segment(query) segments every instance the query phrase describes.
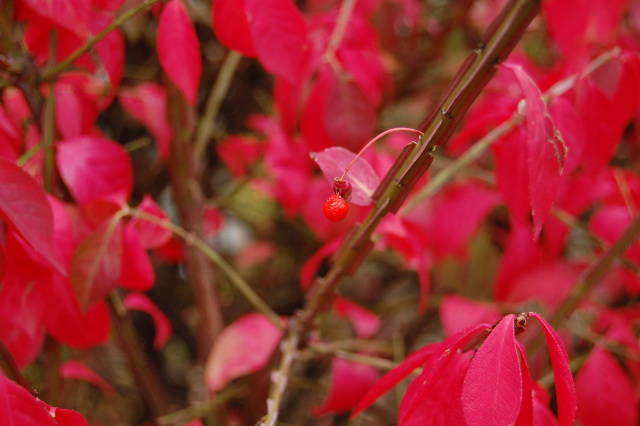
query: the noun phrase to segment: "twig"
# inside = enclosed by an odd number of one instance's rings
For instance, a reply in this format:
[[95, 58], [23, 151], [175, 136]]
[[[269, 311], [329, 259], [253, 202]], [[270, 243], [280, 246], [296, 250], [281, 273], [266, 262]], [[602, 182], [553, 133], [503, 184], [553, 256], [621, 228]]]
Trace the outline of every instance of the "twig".
[[0, 354], [4, 360], [6, 365], [15, 381], [32, 395], [37, 398], [38, 393], [31, 385], [22, 374], [12, 354], [2, 340], [0, 340]]
[[234, 74], [238, 64], [242, 58], [241, 54], [234, 51], [229, 51], [221, 67], [207, 101], [203, 115], [200, 119], [194, 142], [194, 158], [202, 158], [216, 121], [221, 104], [230, 86]]
[[216, 252], [202, 240], [193, 234], [183, 228], [168, 221], [133, 208], [130, 215], [156, 224], [170, 231], [184, 240], [188, 246], [190, 245], [201, 251], [209, 260], [221, 270], [235, 287], [247, 300], [254, 308], [265, 315], [275, 325], [281, 329], [284, 329], [284, 324], [279, 316], [257, 295], [246, 281]]

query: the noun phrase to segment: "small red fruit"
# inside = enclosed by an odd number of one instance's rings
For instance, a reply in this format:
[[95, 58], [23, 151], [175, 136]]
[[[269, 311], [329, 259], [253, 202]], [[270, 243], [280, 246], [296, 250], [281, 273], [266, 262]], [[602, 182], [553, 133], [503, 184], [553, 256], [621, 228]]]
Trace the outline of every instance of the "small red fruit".
[[326, 201], [324, 205], [324, 213], [327, 218], [333, 222], [337, 222], [345, 218], [348, 212], [348, 205], [345, 199], [338, 195], [334, 194], [329, 197]]

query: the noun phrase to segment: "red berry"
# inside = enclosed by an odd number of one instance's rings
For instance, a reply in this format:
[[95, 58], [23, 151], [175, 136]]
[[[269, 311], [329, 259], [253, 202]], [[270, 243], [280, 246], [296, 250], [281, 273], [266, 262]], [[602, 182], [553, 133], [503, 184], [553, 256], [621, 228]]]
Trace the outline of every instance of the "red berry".
[[334, 194], [329, 197], [326, 201], [324, 205], [324, 213], [327, 218], [333, 222], [337, 222], [343, 219], [347, 215], [348, 211], [348, 205], [345, 199], [338, 195]]

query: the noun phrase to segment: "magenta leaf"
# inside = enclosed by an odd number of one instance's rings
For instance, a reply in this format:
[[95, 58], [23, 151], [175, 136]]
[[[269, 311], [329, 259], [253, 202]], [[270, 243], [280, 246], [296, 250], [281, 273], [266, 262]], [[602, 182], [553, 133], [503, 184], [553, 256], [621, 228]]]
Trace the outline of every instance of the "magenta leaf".
[[199, 49], [199, 42], [193, 25], [181, 0], [172, 0], [164, 8], [159, 19], [157, 35], [157, 47], [160, 64], [171, 80], [178, 88], [191, 105], [195, 105], [202, 69], [201, 59]]
[[578, 403], [578, 419], [581, 425], [590, 426], [613, 424], [623, 426], [630, 426], [638, 424], [637, 400], [634, 389], [634, 385], [627, 374], [614, 357], [602, 347], [596, 345], [577, 375], [576, 384]]
[[320, 416], [331, 413], [338, 414], [346, 412], [356, 405], [360, 400], [374, 384], [378, 377], [377, 370], [371, 366], [339, 358], [332, 358], [331, 383], [328, 395], [323, 405], [315, 408], [312, 411], [315, 416]]
[[479, 349], [472, 360], [464, 382], [461, 396], [465, 418], [469, 425], [511, 425], [515, 423], [522, 403], [522, 372], [515, 342], [514, 323], [515, 315], [507, 315], [499, 322]]
[[52, 211], [43, 189], [33, 178], [19, 167], [0, 158], [0, 216], [7, 224], [18, 232], [31, 247], [59, 271], [62, 273], [66, 273], [58, 257], [57, 252], [54, 247], [53, 230], [53, 218]]
[[576, 390], [572, 374], [571, 373], [567, 352], [558, 335], [552, 327], [538, 313], [530, 312], [529, 316], [537, 319], [543, 328], [550, 354], [555, 381], [556, 394], [558, 403], [558, 414], [559, 426], [569, 426], [574, 424], [576, 416], [577, 404]]
[[120, 276], [123, 245], [123, 227], [121, 222], [107, 221], [82, 241], [74, 254], [71, 269], [70, 280], [83, 312], [108, 295], [116, 286]]
[[310, 47], [307, 38], [307, 31], [306, 24], [301, 12], [297, 8], [292, 0], [271, 0], [267, 2], [263, 0], [244, 0], [247, 15], [254, 45], [259, 59], [266, 70], [294, 84], [300, 80], [306, 67]]
[[213, 2], [212, 13], [213, 29], [217, 37], [222, 44], [230, 49], [235, 50], [243, 54], [244, 56], [253, 57], [257, 56], [256, 49], [254, 45], [248, 18], [245, 9], [245, 0], [217, 0]]
[[144, 83], [137, 86], [129, 88], [122, 88], [118, 97], [120, 102], [126, 111], [142, 123], [153, 136], [157, 144], [158, 153], [160, 158], [165, 161], [169, 158], [170, 152], [170, 143], [173, 133], [168, 121], [167, 102], [167, 98], [165, 90], [162, 86], [156, 83]]
[[[361, 205], [366, 206], [373, 202], [371, 196], [379, 184], [380, 179], [370, 164], [360, 156], [349, 170], [344, 180], [352, 184], [352, 197], [350, 202], [356, 205]], [[356, 155], [343, 147], [332, 147], [316, 153], [311, 153], [311, 157], [319, 166], [332, 187], [335, 177], [341, 177], [347, 167]]]
[[205, 365], [205, 381], [209, 392], [216, 392], [222, 389], [231, 381], [242, 376], [261, 370], [268, 362], [273, 352], [277, 347], [282, 337], [282, 333], [265, 315], [253, 313], [242, 317], [222, 331], [218, 337]]
[[168, 319], [164, 314], [152, 301], [149, 297], [142, 293], [129, 293], [125, 298], [123, 304], [129, 309], [139, 310], [148, 314], [152, 317], [156, 328], [156, 333], [154, 341], [154, 348], [157, 350], [161, 350], [168, 340], [172, 332], [172, 326]]
[[94, 385], [101, 389], [107, 396], [111, 396], [115, 394], [113, 387], [85, 364], [76, 360], [68, 360], [60, 366], [60, 375], [67, 379], [73, 379], [85, 381]]
[[543, 225], [559, 190], [566, 151], [564, 143], [548, 114], [541, 92], [528, 74], [523, 70], [521, 66], [507, 64], [503, 65], [512, 70], [519, 82], [525, 97], [526, 109], [527, 147], [528, 145], [527, 159], [529, 179], [529, 195], [534, 224], [534, 239], [537, 239]]
[[379, 398], [397, 385], [401, 381], [411, 374], [415, 369], [424, 365], [431, 357], [435, 355], [438, 350], [440, 344], [430, 344], [414, 352], [405, 358], [402, 362], [382, 376], [370, 389], [367, 393], [354, 408], [351, 415], [352, 419], [373, 404]]
[[116, 199], [122, 203], [126, 202], [131, 194], [133, 186], [133, 174], [131, 160], [127, 152], [119, 144], [107, 139], [86, 136], [64, 141], [58, 144], [56, 160], [58, 168], [64, 182], [77, 202], [82, 206], [94, 200], [107, 199]]

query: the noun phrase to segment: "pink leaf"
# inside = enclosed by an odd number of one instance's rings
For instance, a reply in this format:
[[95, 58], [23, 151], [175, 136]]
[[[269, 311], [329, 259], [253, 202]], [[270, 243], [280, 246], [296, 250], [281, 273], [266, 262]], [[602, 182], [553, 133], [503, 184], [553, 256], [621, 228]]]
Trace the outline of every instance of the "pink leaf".
[[555, 199], [561, 182], [561, 175], [566, 154], [566, 148], [554, 125], [549, 118], [541, 92], [531, 78], [520, 66], [505, 64], [504, 66], [512, 70], [520, 83], [526, 102], [526, 121], [528, 154], [529, 194], [534, 223], [534, 239], [537, 239], [541, 229]]
[[0, 373], [0, 421], [3, 425], [10, 426], [36, 425], [41, 426], [58, 426], [43, 404], [23, 388]]
[[523, 380], [522, 393], [522, 405], [516, 422], [516, 426], [528, 426], [533, 425], [534, 419], [533, 396], [533, 384], [534, 382], [531, 378], [526, 355], [526, 351], [524, 347], [520, 342], [516, 341], [517, 347], [522, 364], [522, 376]]
[[303, 290], [308, 290], [311, 286], [314, 278], [318, 272], [320, 266], [323, 261], [331, 256], [338, 248], [344, 237], [339, 237], [331, 240], [317, 250], [303, 265], [300, 272], [300, 283]]
[[338, 296], [334, 301], [334, 308], [338, 316], [349, 318], [353, 325], [359, 338], [366, 339], [377, 333], [381, 325], [381, 320], [379, 316], [374, 314], [366, 309], [342, 296]]
[[515, 342], [514, 323], [515, 315], [507, 315], [501, 320], [478, 350], [470, 364], [464, 383], [462, 391], [462, 401], [465, 418], [469, 425], [511, 425], [515, 423], [522, 403], [522, 373]]
[[294, 84], [298, 82], [305, 69], [310, 48], [307, 38], [307, 28], [301, 12], [297, 9], [292, 0], [271, 0], [267, 2], [260, 0], [245, 0], [245, 6], [253, 41], [259, 60], [268, 71]]
[[45, 408], [49, 410], [50, 415], [54, 418], [57, 425], [60, 426], [87, 426], [88, 424], [85, 418], [78, 412], [73, 410], [60, 408], [51, 406], [41, 401]]
[[170, 337], [172, 332], [172, 327], [170, 322], [161, 310], [145, 295], [141, 293], [128, 293], [124, 300], [124, 305], [129, 309], [135, 309], [145, 312], [151, 316], [154, 322], [156, 329], [156, 335], [154, 341], [154, 348], [157, 350], [161, 350], [164, 346]]
[[123, 229], [121, 222], [113, 224], [109, 220], [81, 242], [74, 255], [71, 268], [70, 280], [84, 313], [91, 306], [105, 297], [116, 287], [121, 269]]
[[[148, 249], [155, 249], [161, 247], [169, 241], [172, 235], [171, 231], [152, 222], [134, 217], [130, 222], [133, 226], [143, 246]], [[157, 218], [168, 222], [169, 219], [165, 212], [157, 205], [151, 196], [146, 193], [137, 208], [142, 211]]]
[[144, 291], [151, 289], [155, 281], [155, 271], [147, 253], [140, 240], [132, 224], [128, 223], [123, 227], [122, 244], [122, 256], [120, 272], [118, 280], [118, 284], [124, 288], [131, 290]]
[[231, 381], [237, 378], [260, 370], [267, 364], [273, 352], [277, 347], [282, 337], [281, 331], [262, 314], [254, 313], [242, 317], [222, 331], [218, 337], [205, 365], [205, 379], [209, 392], [215, 392], [221, 390]]
[[356, 405], [376, 381], [378, 377], [378, 373], [374, 367], [339, 358], [332, 358], [331, 385], [326, 399], [323, 405], [319, 407], [315, 407], [312, 411], [315, 416], [320, 416], [331, 413], [338, 414], [346, 412]]
[[450, 336], [473, 325], [480, 323], [494, 323], [502, 317], [500, 311], [494, 305], [464, 298], [464, 297], [456, 295], [445, 295], [442, 300], [440, 306], [440, 318], [446, 336]]
[[588, 426], [607, 425], [632, 426], [638, 424], [637, 398], [633, 383], [623, 369], [612, 355], [602, 347], [596, 345], [576, 377], [576, 386], [578, 402], [578, 419], [581, 425]]
[[78, 203], [84, 205], [92, 201], [102, 199], [116, 199], [123, 203], [131, 196], [133, 185], [133, 174], [131, 160], [127, 152], [118, 144], [110, 140], [96, 137], [81, 137], [61, 142], [58, 146], [56, 159], [58, 168], [63, 180]]
[[115, 394], [115, 392], [112, 386], [82, 362], [74, 360], [69, 360], [60, 366], [60, 375], [67, 379], [83, 380], [96, 386], [102, 390], [107, 396], [111, 396]]
[[254, 45], [248, 18], [245, 9], [245, 0], [217, 0], [213, 2], [212, 15], [213, 29], [217, 37], [222, 44], [230, 49], [235, 50], [249, 57], [256, 57], [257, 53]]
[[168, 121], [167, 100], [165, 89], [161, 85], [154, 83], [144, 83], [131, 88], [124, 88], [120, 90], [119, 100], [125, 110], [143, 124], [153, 136], [157, 144], [158, 153], [160, 158], [165, 161], [169, 158], [170, 152], [170, 143], [173, 133]]
[[560, 426], [569, 426], [574, 424], [576, 416], [577, 405], [576, 390], [570, 368], [568, 355], [565, 348], [555, 330], [537, 313], [530, 312], [529, 316], [537, 319], [543, 328], [550, 354], [555, 380], [556, 395], [558, 402], [558, 417]]
[[181, 0], [172, 0], [164, 8], [159, 19], [157, 35], [157, 47], [159, 60], [162, 67], [172, 81], [191, 105], [195, 105], [202, 69], [201, 59], [199, 49], [199, 44], [195, 29]]
[[33, 178], [17, 166], [0, 158], [0, 218], [19, 233], [29, 245], [59, 271], [65, 274], [65, 269], [58, 258], [54, 245], [53, 234], [53, 218], [51, 208], [48, 202], [43, 189]]
[[[352, 197], [350, 202], [356, 205], [368, 205], [372, 203], [371, 196], [379, 184], [380, 179], [372, 167], [367, 161], [360, 157], [352, 166], [344, 179], [352, 185]], [[341, 177], [346, 168], [356, 155], [342, 147], [331, 147], [317, 153], [311, 153], [311, 158], [316, 161], [332, 187], [335, 177]]]
[[432, 357], [437, 353], [440, 344], [430, 344], [414, 352], [408, 356], [399, 364], [380, 378], [370, 389], [367, 393], [354, 408], [350, 418], [352, 419], [373, 404], [379, 398], [393, 388], [399, 383], [413, 372], [417, 368], [422, 366]]

